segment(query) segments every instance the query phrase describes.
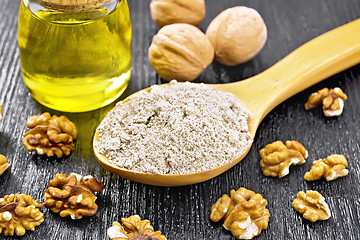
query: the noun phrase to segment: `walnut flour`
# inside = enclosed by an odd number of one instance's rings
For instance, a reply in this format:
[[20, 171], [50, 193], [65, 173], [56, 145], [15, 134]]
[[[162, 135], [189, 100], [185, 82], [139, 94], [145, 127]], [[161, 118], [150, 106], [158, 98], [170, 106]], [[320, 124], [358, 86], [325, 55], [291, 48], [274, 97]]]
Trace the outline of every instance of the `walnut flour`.
[[131, 97], [124, 103], [118, 103], [115, 108], [108, 113], [97, 129], [99, 137], [96, 147], [100, 153], [104, 155], [113, 163], [119, 166], [140, 172], [156, 174], [187, 174], [214, 168], [228, 162], [248, 148], [252, 141], [247, 124], [249, 113], [232, 94], [216, 90], [203, 84], [185, 83], [179, 83], [172, 80], [168, 86], [152, 86], [149, 92], [143, 92]]

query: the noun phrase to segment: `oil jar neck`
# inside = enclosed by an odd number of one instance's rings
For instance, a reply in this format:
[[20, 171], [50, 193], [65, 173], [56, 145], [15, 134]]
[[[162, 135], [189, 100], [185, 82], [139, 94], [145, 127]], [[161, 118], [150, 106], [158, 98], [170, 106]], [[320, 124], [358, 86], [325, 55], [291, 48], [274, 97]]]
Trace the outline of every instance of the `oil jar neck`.
[[64, 12], [71, 12], [73, 13], [86, 11], [96, 9], [102, 7], [110, 2], [115, 2], [118, 0], [34, 0], [40, 5], [50, 10], [52, 10]]

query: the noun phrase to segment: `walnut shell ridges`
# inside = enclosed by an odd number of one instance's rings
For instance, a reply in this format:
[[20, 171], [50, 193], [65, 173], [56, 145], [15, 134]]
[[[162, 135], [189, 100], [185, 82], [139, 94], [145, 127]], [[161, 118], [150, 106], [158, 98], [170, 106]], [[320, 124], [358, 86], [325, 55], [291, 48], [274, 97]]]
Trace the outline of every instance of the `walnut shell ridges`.
[[197, 28], [189, 24], [172, 24], [164, 27], [154, 36], [148, 52], [150, 63], [158, 74], [165, 80], [169, 81], [175, 79], [178, 81], [191, 81], [197, 78], [207, 67], [213, 60], [214, 56], [214, 51], [212, 46], [206, 35]]
[[243, 63], [251, 59], [258, 54], [265, 44], [267, 37], [267, 29], [263, 19], [256, 10], [242, 6], [239, 6], [231, 8], [225, 10], [215, 17], [208, 27], [206, 33], [207, 36], [214, 47], [216, 60], [225, 65], [230, 66], [234, 66], [238, 64]]
[[154, 21], [161, 27], [171, 24], [176, 23], [187, 23], [196, 26], [198, 26], [205, 17], [206, 11], [205, 4], [205, 0], [152, 0], [150, 5], [150, 9], [151, 15]]

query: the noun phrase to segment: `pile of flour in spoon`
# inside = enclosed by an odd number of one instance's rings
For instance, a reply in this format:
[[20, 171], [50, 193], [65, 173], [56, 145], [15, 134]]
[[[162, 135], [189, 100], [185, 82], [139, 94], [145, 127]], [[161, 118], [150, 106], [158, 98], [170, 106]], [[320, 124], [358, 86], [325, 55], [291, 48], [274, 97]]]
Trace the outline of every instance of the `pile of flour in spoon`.
[[105, 155], [112, 163], [125, 168], [139, 172], [157, 174], [187, 174], [211, 169], [229, 162], [248, 148], [252, 141], [248, 126], [249, 112], [242, 106], [234, 95], [213, 89], [203, 84], [181, 83], [172, 80], [168, 86], [152, 86], [150, 92], [143, 92], [127, 99], [125, 103], [119, 102], [114, 109], [110, 111], [98, 127], [99, 139], [95, 146], [101, 154]]

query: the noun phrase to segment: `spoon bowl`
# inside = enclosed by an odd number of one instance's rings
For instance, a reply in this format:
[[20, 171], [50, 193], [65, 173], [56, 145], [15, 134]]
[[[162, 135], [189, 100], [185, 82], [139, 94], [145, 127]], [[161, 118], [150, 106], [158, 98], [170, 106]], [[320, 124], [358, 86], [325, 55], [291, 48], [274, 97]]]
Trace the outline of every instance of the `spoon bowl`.
[[[357, 64], [360, 62], [360, 18], [328, 32], [306, 43], [288, 55], [270, 68], [255, 76], [239, 82], [224, 84], [206, 84], [215, 89], [227, 92], [233, 93], [239, 100], [250, 112], [250, 118], [248, 124], [253, 140], [258, 127], [262, 120], [272, 109], [285, 100], [311, 86], [331, 76]], [[130, 180], [151, 185], [164, 186], [176, 186], [187, 185], [202, 182], [210, 179], [226, 171], [238, 163], [246, 156], [250, 149], [251, 145], [242, 153], [227, 163], [212, 169], [189, 174], [150, 174], [138, 172], [128, 169], [119, 167], [109, 161], [107, 157], [99, 153], [95, 145], [99, 138], [97, 130], [94, 135], [93, 146], [94, 153], [99, 163], [106, 169], [113, 173]], [[143, 91], [150, 91], [149, 87], [130, 96], [133, 97], [137, 94]], [[122, 104], [126, 102], [128, 98], [122, 101]]]

